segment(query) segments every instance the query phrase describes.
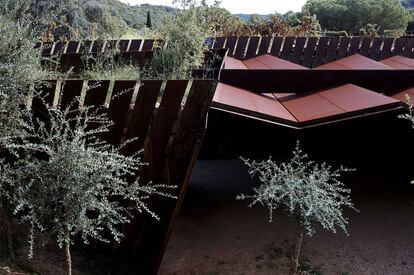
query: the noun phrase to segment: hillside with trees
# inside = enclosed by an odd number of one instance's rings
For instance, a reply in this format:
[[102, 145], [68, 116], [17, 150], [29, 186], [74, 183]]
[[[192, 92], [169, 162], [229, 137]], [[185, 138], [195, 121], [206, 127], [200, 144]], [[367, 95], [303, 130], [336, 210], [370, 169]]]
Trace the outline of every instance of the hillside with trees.
[[316, 16], [321, 25], [322, 29], [332, 31], [345, 31], [351, 35], [356, 35], [363, 34], [366, 29], [374, 29], [379, 34], [385, 34], [393, 31], [397, 35], [402, 34], [405, 30], [410, 19], [409, 12], [404, 8], [399, 0], [312, 0], [308, 0], [303, 9], [308, 11]]

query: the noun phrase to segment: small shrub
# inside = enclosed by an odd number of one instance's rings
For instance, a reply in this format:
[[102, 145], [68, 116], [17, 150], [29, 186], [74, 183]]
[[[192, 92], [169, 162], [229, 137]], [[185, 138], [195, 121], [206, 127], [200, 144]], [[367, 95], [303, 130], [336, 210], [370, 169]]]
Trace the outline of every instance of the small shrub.
[[89, 108], [82, 109], [79, 114], [70, 106], [63, 110], [47, 106], [47, 123], [37, 119], [27, 128], [29, 139], [22, 143], [16, 143], [14, 148], [25, 151], [13, 165], [1, 165], [1, 182], [7, 186], [7, 190], [11, 190], [6, 195], [16, 217], [29, 226], [29, 257], [33, 256], [35, 229], [55, 236], [60, 248], [64, 248], [67, 260], [68, 274], [71, 274], [71, 260], [70, 247], [75, 236], [81, 237], [86, 244], [92, 239], [108, 242], [111, 238], [118, 242], [122, 237], [119, 226], [130, 221], [135, 211], [149, 213], [154, 219], [160, 219], [149, 207], [146, 202], [151, 196], [156, 195], [173, 198], [173, 196], [163, 191], [175, 187], [159, 184], [155, 185], [149, 184], [144, 186], [140, 185], [136, 176], [138, 171], [143, 164], [138, 154], [127, 156], [119, 154], [120, 149], [109, 144], [102, 138], [109, 130], [111, 125], [105, 116]]
[[246, 195], [242, 194], [236, 197], [240, 200], [250, 199], [252, 202], [248, 205], [251, 207], [259, 203], [268, 208], [269, 214], [269, 222], [273, 222], [273, 211], [280, 207], [284, 207], [292, 217], [294, 217], [300, 226], [300, 230], [296, 242], [293, 259], [292, 273], [298, 273], [300, 252], [302, 244], [304, 232], [311, 236], [315, 233], [315, 224], [319, 224], [326, 230], [336, 233], [338, 227], [348, 234], [346, 228], [348, 221], [343, 216], [342, 212], [344, 207], [349, 207], [355, 209], [350, 198], [350, 190], [345, 188], [343, 183], [339, 179], [341, 173], [351, 170], [342, 167], [336, 171], [330, 166], [324, 163], [320, 164], [307, 160], [307, 155], [303, 153], [299, 146], [299, 141], [293, 153], [293, 157], [288, 163], [277, 164], [270, 159], [266, 161], [259, 162], [242, 159], [249, 169], [249, 173], [253, 176], [258, 175], [261, 185], [253, 189], [254, 195]]

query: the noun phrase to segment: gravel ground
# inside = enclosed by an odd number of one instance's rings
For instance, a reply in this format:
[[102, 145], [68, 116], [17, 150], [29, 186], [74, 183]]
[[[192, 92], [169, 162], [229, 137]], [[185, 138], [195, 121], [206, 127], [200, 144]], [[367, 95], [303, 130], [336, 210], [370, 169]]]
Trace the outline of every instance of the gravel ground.
[[[275, 222], [271, 224], [267, 223], [267, 213], [265, 208], [258, 206], [251, 208], [246, 207], [246, 203], [234, 200], [236, 194], [249, 192], [253, 183], [242, 164], [237, 160], [221, 161], [199, 161], [196, 166], [185, 201], [173, 231], [159, 274], [175, 274], [179, 275], [192, 274], [286, 274], [289, 263], [289, 254], [297, 228], [294, 222], [284, 213], [277, 213]], [[372, 188], [356, 191], [352, 194], [355, 205], [361, 212], [345, 211], [346, 215], [349, 219], [349, 238], [342, 231], [334, 235], [319, 228], [312, 238], [305, 238], [302, 256], [314, 270], [324, 274], [414, 274], [414, 201], [413, 192], [405, 192], [388, 189], [378, 189], [371, 183]], [[358, 184], [371, 184], [363, 180]]]

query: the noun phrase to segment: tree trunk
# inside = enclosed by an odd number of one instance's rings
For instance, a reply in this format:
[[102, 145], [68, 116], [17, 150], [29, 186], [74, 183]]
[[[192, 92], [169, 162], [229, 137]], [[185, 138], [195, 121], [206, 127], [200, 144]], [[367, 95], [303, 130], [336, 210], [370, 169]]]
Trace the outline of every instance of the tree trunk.
[[14, 263], [15, 259], [14, 252], [12, 237], [12, 221], [10, 217], [4, 207], [6, 207], [0, 202], [0, 220], [2, 224], [3, 230], [1, 230], [1, 223], [0, 226], [0, 231], [4, 231], [3, 232], [5, 240], [7, 243], [7, 253], [10, 260]]
[[67, 228], [65, 228], [65, 251], [67, 266], [67, 275], [72, 275], [72, 263], [70, 249], [70, 236], [69, 229]]
[[300, 229], [299, 233], [298, 233], [296, 241], [294, 254], [292, 266], [290, 275], [291, 274], [294, 275], [299, 273], [299, 263], [301, 248], [303, 239], [304, 231], [303, 227], [301, 225]]
[[11, 221], [11, 220], [8, 216], [7, 221], [5, 221], [5, 229], [6, 233], [7, 241], [9, 256], [10, 259], [14, 264], [15, 260], [14, 251], [12, 237], [12, 233], [11, 226], [12, 228]]

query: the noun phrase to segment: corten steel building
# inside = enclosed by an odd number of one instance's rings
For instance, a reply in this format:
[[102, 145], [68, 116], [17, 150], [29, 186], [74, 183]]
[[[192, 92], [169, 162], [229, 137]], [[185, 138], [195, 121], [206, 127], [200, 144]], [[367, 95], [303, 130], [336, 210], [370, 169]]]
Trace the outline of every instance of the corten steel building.
[[406, 186], [414, 174], [407, 159], [414, 152], [411, 145], [414, 133], [409, 121], [398, 119], [399, 115], [407, 112], [407, 95], [414, 97], [414, 58], [412, 38], [398, 38], [324, 37], [320, 38], [288, 37], [238, 37], [219, 37], [210, 43], [211, 48], [228, 48], [209, 115], [209, 125], [200, 158], [209, 159], [236, 158], [240, 156], [255, 158], [271, 158], [282, 161], [288, 160], [297, 140], [301, 141], [304, 150], [316, 160], [325, 161], [334, 166], [341, 164], [357, 169], [360, 177], [368, 176], [378, 188], [381, 184]]
[[[194, 80], [136, 80], [132, 81], [116, 80], [84, 81], [80, 79], [67, 80], [64, 86], [53, 80], [46, 90], [50, 103], [60, 97], [63, 107], [82, 94], [84, 85], [95, 87], [94, 92], [85, 96], [84, 104], [94, 106], [104, 104], [107, 98], [111, 99], [106, 111], [115, 124], [108, 137], [110, 142], [117, 145], [124, 138], [138, 138], [138, 144], [130, 152], [144, 148], [143, 158], [149, 165], [144, 167], [140, 173], [142, 181], [177, 185], [177, 200], [160, 200], [154, 203], [163, 219], [159, 223], [142, 217], [125, 231], [127, 237], [124, 243], [128, 252], [135, 251], [145, 274], [155, 274], [159, 267], [197, 159], [234, 159], [240, 156], [259, 159], [271, 156], [278, 161], [288, 161], [297, 139], [313, 160], [326, 162], [336, 167], [341, 164], [358, 170], [346, 184], [351, 184], [353, 193], [357, 189], [390, 191], [410, 188], [409, 181], [414, 178], [414, 172], [408, 158], [414, 153], [411, 145], [414, 135], [410, 122], [398, 118], [399, 114], [407, 113], [406, 94], [414, 96], [414, 38], [309, 37], [218, 37], [207, 41], [212, 52], [206, 55], [215, 58], [213, 71], [207, 72], [202, 70], [194, 71], [195, 76], [202, 74], [210, 79]], [[114, 41], [57, 42], [40, 44], [43, 55], [59, 58], [60, 69], [71, 68], [77, 73], [83, 70], [82, 54], [86, 52], [94, 56], [113, 48], [118, 42], [120, 52], [114, 58], [129, 60], [141, 67], [152, 57], [154, 40], [122, 40]], [[117, 100], [112, 100], [112, 94], [122, 94]]]

